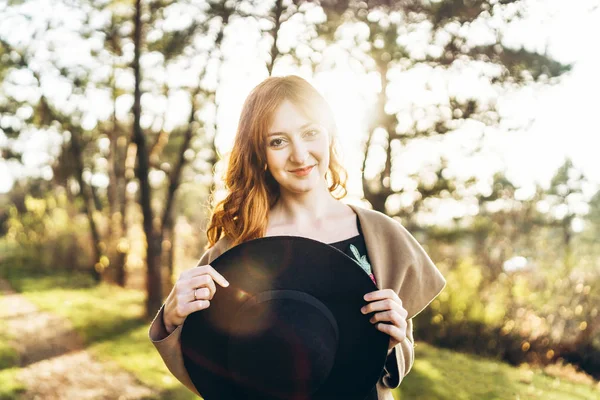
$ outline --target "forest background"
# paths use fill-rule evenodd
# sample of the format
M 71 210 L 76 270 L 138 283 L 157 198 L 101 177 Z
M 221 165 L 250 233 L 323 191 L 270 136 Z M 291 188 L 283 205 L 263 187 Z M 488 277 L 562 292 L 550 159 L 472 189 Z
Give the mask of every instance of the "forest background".
M 600 59 L 592 38 L 599 35 L 600 8 L 597 0 L 566 4 L 556 1 L 518 0 L 286 1 L 152 0 L 4 0 L 0 5 L 0 272 L 17 290 L 27 291 L 27 279 L 53 278 L 92 290 L 99 287 L 122 288 L 141 294 L 130 329 L 154 316 L 181 271 L 194 266 L 204 249 L 210 206 L 224 194 L 221 179 L 243 101 L 253 86 L 268 76 L 298 74 L 313 83 L 334 108 L 343 159 L 349 174 L 347 201 L 383 212 L 401 222 L 423 245 L 447 280 L 447 288 L 415 321 L 415 337 L 426 344 L 518 365 L 570 365 L 596 380 L 600 379 L 600 178 L 597 157 L 597 95 L 600 83 L 595 69 Z M 5 368 L 18 364 L 18 353 L 0 345 Z

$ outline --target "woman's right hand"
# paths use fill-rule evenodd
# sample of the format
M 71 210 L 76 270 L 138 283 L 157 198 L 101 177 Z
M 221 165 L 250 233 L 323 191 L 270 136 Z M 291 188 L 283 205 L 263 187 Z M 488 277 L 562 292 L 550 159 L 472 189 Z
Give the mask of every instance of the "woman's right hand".
M 169 334 L 182 324 L 187 316 L 193 312 L 205 309 L 210 306 L 210 301 L 213 297 L 216 291 L 215 281 L 222 287 L 229 287 L 229 282 L 211 266 L 207 265 L 199 266 L 182 272 L 166 300 L 163 313 L 163 321 L 166 329 Z

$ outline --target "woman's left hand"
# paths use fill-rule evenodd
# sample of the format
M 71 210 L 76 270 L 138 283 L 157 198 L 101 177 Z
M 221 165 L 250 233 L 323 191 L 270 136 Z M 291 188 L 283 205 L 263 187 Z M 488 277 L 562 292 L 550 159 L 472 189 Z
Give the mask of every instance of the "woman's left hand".
M 390 289 L 385 289 L 367 293 L 363 298 L 370 303 L 360 309 L 362 313 L 366 314 L 377 311 L 371 318 L 370 322 L 376 324 L 376 328 L 381 331 L 390 335 L 390 341 L 388 349 L 388 353 L 394 347 L 405 339 L 407 326 L 406 318 L 408 314 L 407 310 L 402 307 L 402 301 L 394 291 Z M 390 322 L 388 323 L 379 323 L 381 322 Z

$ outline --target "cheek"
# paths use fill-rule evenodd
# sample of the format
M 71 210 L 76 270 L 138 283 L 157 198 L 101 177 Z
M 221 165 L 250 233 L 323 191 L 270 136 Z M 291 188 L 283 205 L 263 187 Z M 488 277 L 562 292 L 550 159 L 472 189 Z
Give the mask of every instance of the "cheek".
M 321 170 L 323 174 L 325 174 L 329 168 L 330 162 L 328 153 L 325 153 L 324 157 L 323 158 L 320 162 L 320 170 Z
M 265 154 L 266 162 L 268 166 L 272 165 L 273 162 L 272 159 L 273 158 L 271 152 L 267 150 Z
M 320 154 L 321 162 L 327 165 L 328 167 L 330 156 L 330 149 L 328 141 L 325 141 L 322 146 L 321 149 Z
M 329 142 L 327 137 L 324 137 L 317 142 L 315 142 L 315 144 L 314 148 L 316 155 L 321 159 L 319 160 L 323 161 L 329 158 Z
M 267 164 L 268 168 L 272 170 L 275 169 L 280 169 L 282 166 L 282 159 L 283 155 L 281 154 L 284 152 L 279 151 L 267 150 L 266 154 Z

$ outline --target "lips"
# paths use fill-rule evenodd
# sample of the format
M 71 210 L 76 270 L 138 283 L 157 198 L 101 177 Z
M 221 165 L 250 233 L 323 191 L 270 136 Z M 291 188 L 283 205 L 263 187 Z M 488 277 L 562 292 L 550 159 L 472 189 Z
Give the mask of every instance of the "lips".
M 303 168 L 293 170 L 289 171 L 295 173 L 298 172 L 306 172 L 315 166 L 313 165 L 314 166 L 310 166 Z
M 309 174 L 314 167 L 314 165 L 312 166 L 300 169 L 298 169 L 290 171 L 292 173 L 296 175 L 297 176 L 305 176 Z

